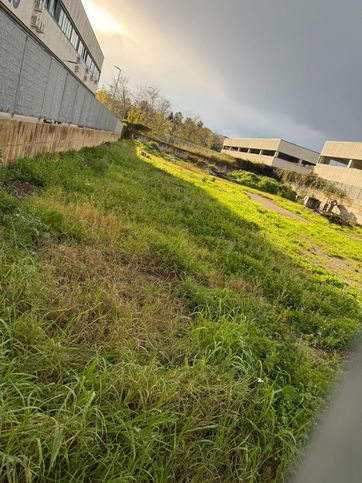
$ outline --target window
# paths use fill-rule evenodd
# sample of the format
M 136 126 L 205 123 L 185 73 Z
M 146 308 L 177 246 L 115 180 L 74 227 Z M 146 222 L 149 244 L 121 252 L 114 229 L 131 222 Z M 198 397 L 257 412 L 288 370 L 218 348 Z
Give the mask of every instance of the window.
M 49 11 L 50 15 L 54 17 L 55 15 L 56 0 L 45 0 L 44 4 L 46 9 Z
M 283 153 L 280 152 L 278 155 L 278 159 L 279 159 L 294 163 L 299 163 L 299 159 L 293 156 Z
M 255 154 L 259 155 L 260 153 L 260 149 L 250 148 L 250 152 L 251 154 Z
M 44 6 L 57 23 L 78 54 L 83 60 L 89 70 L 93 73 L 93 77 L 98 81 L 100 77 L 100 72 L 95 63 L 91 55 L 85 46 L 78 32 L 72 23 L 61 3 L 60 0 L 44 0 Z
M 262 153 L 263 155 L 268 156 L 274 157 L 276 153 L 275 151 L 271 150 L 263 150 Z
M 72 31 L 70 40 L 74 48 L 77 50 L 79 41 L 79 37 L 76 31 L 73 29 Z

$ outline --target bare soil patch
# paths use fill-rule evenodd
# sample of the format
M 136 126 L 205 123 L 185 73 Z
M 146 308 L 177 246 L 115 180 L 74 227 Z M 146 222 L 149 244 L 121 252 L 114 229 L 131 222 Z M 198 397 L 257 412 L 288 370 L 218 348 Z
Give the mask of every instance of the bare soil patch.
M 252 193 L 248 192 L 247 194 L 251 200 L 252 200 L 263 205 L 265 208 L 275 212 L 293 220 L 305 223 L 309 221 L 308 220 L 285 209 L 276 204 L 274 201 L 266 197 Z
M 31 196 L 34 192 L 38 190 L 38 187 L 37 187 L 32 184 L 25 181 L 17 180 L 7 183 L 7 187 L 11 193 L 15 196 L 19 198 L 22 198 L 27 196 Z

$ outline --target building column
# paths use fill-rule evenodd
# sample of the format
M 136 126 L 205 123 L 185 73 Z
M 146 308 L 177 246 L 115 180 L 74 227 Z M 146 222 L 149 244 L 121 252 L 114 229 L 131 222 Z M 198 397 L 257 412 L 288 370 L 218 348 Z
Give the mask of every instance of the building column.
M 355 160 L 351 159 L 348 164 L 347 167 L 348 168 L 353 168 L 354 161 Z

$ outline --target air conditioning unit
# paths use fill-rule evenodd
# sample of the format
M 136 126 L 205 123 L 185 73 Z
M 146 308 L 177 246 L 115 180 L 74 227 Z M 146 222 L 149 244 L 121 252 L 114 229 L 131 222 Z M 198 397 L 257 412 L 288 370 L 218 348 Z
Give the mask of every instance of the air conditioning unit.
M 39 12 L 43 12 L 44 8 L 44 0 L 34 0 L 34 7 L 33 7 L 35 11 Z
M 88 80 L 88 76 L 86 75 L 84 75 L 84 78 L 83 78 L 85 82 Z
M 86 67 L 86 74 L 89 74 L 90 71 L 89 67 Z
M 41 34 L 43 34 L 45 31 L 45 25 L 43 21 L 40 21 L 37 27 L 36 28 L 37 32 Z
M 74 69 L 75 73 L 79 73 L 80 69 L 80 66 L 76 64 Z
M 31 18 L 31 27 L 36 28 L 37 28 L 39 24 L 41 21 L 40 17 L 37 15 L 32 15 Z
M 41 18 L 37 15 L 32 15 L 31 18 L 31 26 L 39 33 L 44 33 L 45 29 L 45 25 Z
M 79 54 L 76 59 L 76 60 L 79 65 L 81 61 L 81 57 Z

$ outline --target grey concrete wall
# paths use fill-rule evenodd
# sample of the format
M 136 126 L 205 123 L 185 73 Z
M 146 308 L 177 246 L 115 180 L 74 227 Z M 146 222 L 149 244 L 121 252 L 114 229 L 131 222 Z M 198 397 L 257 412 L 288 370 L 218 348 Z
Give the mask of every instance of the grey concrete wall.
M 352 199 L 345 197 L 338 196 L 334 193 L 330 193 L 318 189 L 314 187 L 307 186 L 302 184 L 288 182 L 292 189 L 302 198 L 307 195 L 317 199 L 321 202 L 321 207 L 330 199 L 336 200 L 338 204 L 332 211 L 341 216 L 346 220 L 354 224 L 362 225 L 362 199 Z
M 327 141 L 325 144 L 321 154 L 322 157 L 335 158 L 342 158 L 350 160 L 352 159 L 357 160 L 362 160 L 362 142 L 333 142 Z
M 311 172 L 313 168 L 314 167 L 307 167 L 303 166 L 300 164 L 287 161 L 279 159 L 280 158 L 274 158 L 272 163 L 271 166 L 272 166 L 279 169 L 283 169 L 296 172 L 296 173 L 307 174 Z
M 250 161 L 255 163 L 264 164 L 271 166 L 272 166 L 274 157 L 270 156 L 265 156 L 256 154 L 240 152 L 238 151 L 222 150 L 222 153 L 227 154 L 237 159 L 240 159 Z
M 314 168 L 314 173 L 322 178 L 332 182 L 343 189 L 350 198 L 362 200 L 362 170 L 358 169 L 338 167 L 329 165 L 319 164 Z
M 0 162 L 6 164 L 14 160 L 24 157 L 32 157 L 39 154 L 55 152 L 64 152 L 70 150 L 79 150 L 84 147 L 98 146 L 106 142 L 117 142 L 120 138 L 122 133 L 117 133 L 67 126 L 63 126 L 34 122 L 4 119 L 0 119 Z
M 319 159 L 320 154 L 314 151 L 310 150 L 289 142 L 282 140 L 281 139 L 278 150 L 281 152 L 303 160 L 308 161 L 314 164 L 317 164 Z
M 281 140 L 279 139 L 269 139 L 247 138 L 231 138 L 225 140 L 224 145 L 239 147 L 251 148 L 260 149 L 264 149 L 277 151 L 279 147 Z

